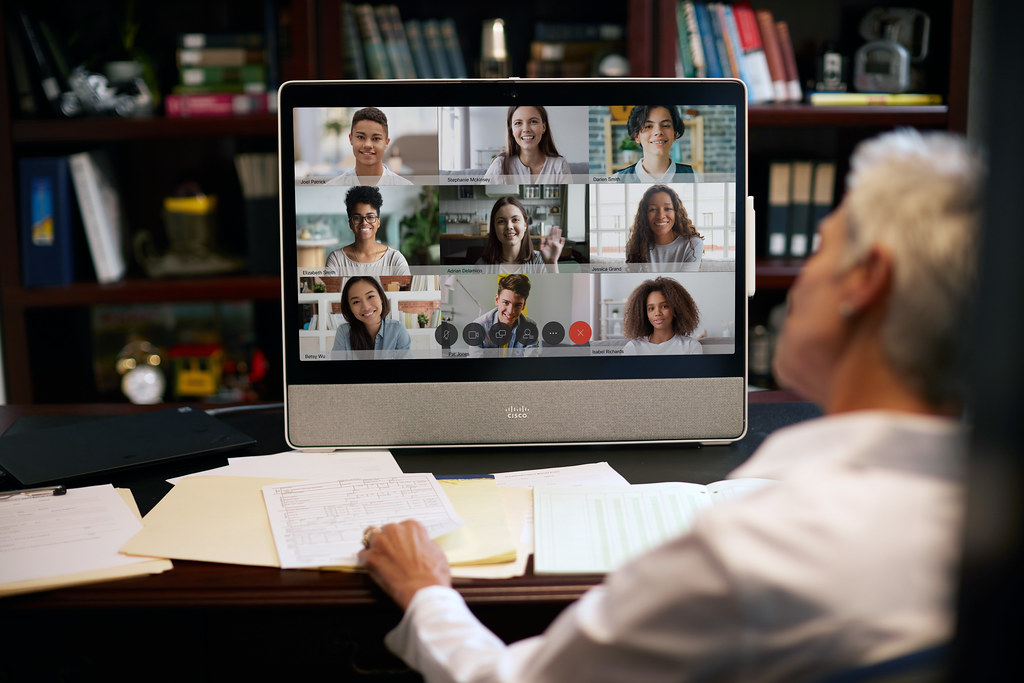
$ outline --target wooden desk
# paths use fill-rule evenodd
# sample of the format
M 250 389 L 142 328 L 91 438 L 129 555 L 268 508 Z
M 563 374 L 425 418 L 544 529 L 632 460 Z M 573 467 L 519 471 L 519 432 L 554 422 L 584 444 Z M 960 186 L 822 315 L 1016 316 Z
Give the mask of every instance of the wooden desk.
M 156 676 L 157 680 L 239 680 L 250 675 L 261 681 L 272 675 L 298 681 L 330 671 L 344 679 L 373 670 L 374 681 L 419 681 L 383 649 L 380 638 L 400 619 L 400 612 L 365 575 L 173 561 L 175 569 L 163 574 L 0 599 L 0 624 L 7 656 L 0 658 L 0 681 L 26 679 L 50 671 L 54 679 L 97 680 Z M 403 471 L 428 471 L 440 474 L 489 472 L 607 461 L 633 483 L 672 480 L 711 483 L 742 463 L 766 435 L 778 427 L 817 415 L 817 409 L 806 403 L 784 401 L 794 397 L 773 392 L 751 394 L 749 435 L 735 445 L 699 448 L 671 446 L 610 446 L 579 448 L 416 450 L 394 452 Z M 536 577 L 529 568 L 526 576 L 507 580 L 456 580 L 455 586 L 479 618 L 507 642 L 539 633 L 563 608 L 600 580 L 594 576 Z M 165 478 L 225 464 L 225 456 L 211 456 L 108 476 L 104 481 L 131 488 L 144 514 L 170 489 Z M 135 406 L 0 406 L 0 430 L 41 428 L 50 424 L 138 410 Z M 280 409 L 267 412 L 227 414 L 222 419 L 257 438 L 259 444 L 231 456 L 272 453 L 286 450 Z

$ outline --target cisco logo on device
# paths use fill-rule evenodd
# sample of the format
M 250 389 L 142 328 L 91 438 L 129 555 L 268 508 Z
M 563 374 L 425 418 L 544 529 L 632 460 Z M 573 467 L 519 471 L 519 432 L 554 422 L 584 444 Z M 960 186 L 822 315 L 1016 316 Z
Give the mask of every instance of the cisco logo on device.
M 529 417 L 529 408 L 524 405 L 515 406 L 511 405 L 506 407 L 507 419 L 525 419 Z

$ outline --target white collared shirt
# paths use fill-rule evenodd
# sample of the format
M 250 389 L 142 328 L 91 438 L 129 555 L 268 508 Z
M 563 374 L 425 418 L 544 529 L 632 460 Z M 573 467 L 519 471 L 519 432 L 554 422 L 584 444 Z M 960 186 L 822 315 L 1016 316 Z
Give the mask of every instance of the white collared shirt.
M 734 475 L 779 478 L 781 482 L 704 513 L 692 530 L 624 566 L 561 613 L 544 634 L 507 646 L 476 620 L 456 591 L 439 586 L 418 591 L 399 626 L 386 637 L 387 646 L 431 681 L 564 683 L 571 681 L 814 681 L 829 673 L 880 661 L 938 643 L 950 637 L 963 501 L 959 475 L 962 450 L 959 427 L 949 420 L 880 412 L 862 412 L 810 421 L 775 432 Z

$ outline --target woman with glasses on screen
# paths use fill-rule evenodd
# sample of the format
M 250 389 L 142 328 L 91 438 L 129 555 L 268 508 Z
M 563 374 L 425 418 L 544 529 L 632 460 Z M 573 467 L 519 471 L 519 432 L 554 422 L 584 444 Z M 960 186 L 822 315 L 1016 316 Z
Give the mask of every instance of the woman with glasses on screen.
M 704 251 L 704 241 L 689 218 L 680 198 L 673 189 L 665 185 L 653 185 L 646 191 L 641 199 L 626 245 L 626 263 L 644 263 L 665 264 L 690 263 L 699 265 Z
M 371 274 L 376 275 L 411 275 L 408 263 L 404 256 L 394 248 L 378 243 L 376 237 L 380 224 L 380 212 L 383 202 L 382 196 L 376 187 L 368 186 L 356 186 L 347 192 L 345 202 L 349 224 L 354 236 L 354 242 L 334 251 L 328 257 L 324 268 L 329 274 L 338 275 Z
M 571 182 L 571 174 L 568 162 L 557 151 L 549 125 L 547 111 L 543 106 L 510 106 L 507 111 L 506 142 L 505 150 L 496 157 L 485 172 L 486 176 L 500 176 L 522 182 L 539 183 Z

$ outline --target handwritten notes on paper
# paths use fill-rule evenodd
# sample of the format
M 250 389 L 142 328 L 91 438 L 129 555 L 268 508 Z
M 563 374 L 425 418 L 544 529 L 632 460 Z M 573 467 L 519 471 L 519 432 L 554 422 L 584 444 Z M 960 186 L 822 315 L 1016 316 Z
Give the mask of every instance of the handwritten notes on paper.
M 416 519 L 426 527 L 432 538 L 454 531 L 463 524 L 433 476 L 429 474 L 406 474 L 389 477 L 291 483 L 271 485 L 262 488 L 281 568 L 355 566 L 366 526 Z

